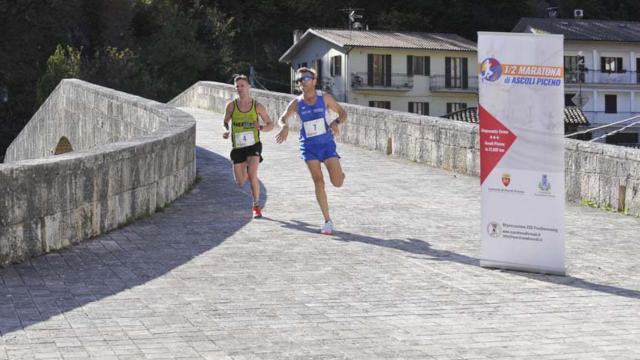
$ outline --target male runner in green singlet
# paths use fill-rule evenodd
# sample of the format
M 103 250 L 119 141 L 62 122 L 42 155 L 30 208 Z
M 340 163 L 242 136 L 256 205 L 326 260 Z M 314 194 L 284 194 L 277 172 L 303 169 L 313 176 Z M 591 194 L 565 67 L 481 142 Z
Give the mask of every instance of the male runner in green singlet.
M 252 212 L 254 218 L 262 217 L 259 201 L 260 189 L 258 177 L 258 170 L 259 164 L 263 159 L 261 155 L 262 151 L 262 144 L 260 140 L 260 132 L 273 130 L 274 125 L 264 106 L 250 96 L 250 84 L 246 75 L 235 75 L 234 82 L 238 97 L 226 104 L 224 119 L 224 129 L 223 138 L 231 138 L 233 147 L 230 157 L 233 162 L 233 172 L 235 181 L 238 186 L 243 186 L 248 178 L 250 182 L 253 204 Z M 263 120 L 264 126 L 259 123 L 258 116 Z

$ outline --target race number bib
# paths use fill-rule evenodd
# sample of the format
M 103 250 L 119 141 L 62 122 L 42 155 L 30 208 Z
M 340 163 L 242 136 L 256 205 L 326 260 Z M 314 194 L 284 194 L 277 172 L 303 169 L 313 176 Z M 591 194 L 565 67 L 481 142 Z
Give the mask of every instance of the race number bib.
M 312 137 L 324 134 L 326 133 L 326 129 L 325 122 L 324 118 L 320 118 L 316 119 L 304 122 L 304 127 L 306 135 L 307 138 Z
M 247 132 L 240 132 L 235 134 L 235 143 L 238 148 L 250 146 L 255 144 L 255 140 L 253 131 L 249 131 Z

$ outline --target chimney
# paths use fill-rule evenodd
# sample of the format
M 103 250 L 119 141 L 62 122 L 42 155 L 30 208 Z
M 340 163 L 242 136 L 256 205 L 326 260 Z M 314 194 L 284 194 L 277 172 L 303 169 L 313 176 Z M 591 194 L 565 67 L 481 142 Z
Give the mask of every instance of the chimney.
M 300 39 L 303 34 L 303 31 L 301 30 L 296 30 L 298 29 L 294 30 L 293 31 L 293 44 L 297 43 Z
M 547 10 L 547 14 L 549 18 L 557 18 L 558 12 L 558 7 L 548 7 Z
M 583 9 L 574 9 L 574 18 L 577 19 L 582 19 L 584 15 L 584 13 Z

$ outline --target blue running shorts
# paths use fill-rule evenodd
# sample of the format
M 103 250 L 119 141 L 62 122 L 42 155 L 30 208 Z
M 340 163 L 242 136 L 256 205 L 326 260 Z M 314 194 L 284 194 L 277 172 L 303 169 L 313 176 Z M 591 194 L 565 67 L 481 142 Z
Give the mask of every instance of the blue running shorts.
M 301 141 L 300 146 L 301 158 L 306 161 L 313 160 L 318 160 L 322 162 L 330 158 L 334 157 L 341 158 L 337 153 L 336 143 L 332 140 L 326 143 L 314 144 L 305 144 Z

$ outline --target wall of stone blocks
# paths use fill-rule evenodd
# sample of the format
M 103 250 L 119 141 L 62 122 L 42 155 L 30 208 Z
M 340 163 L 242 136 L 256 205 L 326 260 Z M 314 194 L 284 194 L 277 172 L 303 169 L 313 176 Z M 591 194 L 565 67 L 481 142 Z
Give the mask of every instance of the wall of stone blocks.
M 0 166 L 0 266 L 64 247 L 109 231 L 140 217 L 151 214 L 183 194 L 194 183 L 196 172 L 195 147 L 195 121 L 190 115 L 170 106 L 77 80 L 63 80 L 10 147 L 5 163 Z M 67 136 L 74 148 L 73 152 L 55 156 L 50 155 L 50 150 L 57 142 L 60 136 Z
M 338 141 L 397 156 L 434 167 L 472 176 L 479 176 L 480 163 L 478 125 L 431 117 L 347 104 L 342 104 L 349 115 L 349 120 L 341 129 Z M 634 215 L 640 215 L 640 150 L 598 143 L 591 143 L 567 139 L 565 143 L 566 182 L 565 180 L 567 200 L 574 202 L 588 200 L 594 204 L 622 210 Z M 235 97 L 235 89 L 231 85 L 212 82 L 198 82 L 170 102 L 174 106 L 194 107 L 222 112 L 227 101 Z M 270 92 L 253 89 L 252 93 L 267 109 L 275 121 L 294 97 L 288 94 Z M 297 120 L 291 122 L 295 130 L 300 126 Z

